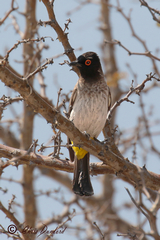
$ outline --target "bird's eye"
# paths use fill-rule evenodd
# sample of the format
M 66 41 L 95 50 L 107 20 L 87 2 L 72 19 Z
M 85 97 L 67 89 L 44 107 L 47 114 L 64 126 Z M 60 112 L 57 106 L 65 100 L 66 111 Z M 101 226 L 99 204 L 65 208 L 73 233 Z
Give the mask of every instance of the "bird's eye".
M 87 66 L 91 65 L 91 60 L 86 60 L 85 63 L 86 67 Z

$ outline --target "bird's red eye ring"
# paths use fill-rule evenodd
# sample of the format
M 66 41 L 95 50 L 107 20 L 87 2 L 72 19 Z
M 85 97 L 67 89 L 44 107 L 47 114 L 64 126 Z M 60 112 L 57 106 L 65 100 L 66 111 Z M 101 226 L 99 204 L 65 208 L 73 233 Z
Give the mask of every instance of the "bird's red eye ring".
M 86 60 L 85 63 L 86 67 L 87 66 L 91 65 L 91 60 Z

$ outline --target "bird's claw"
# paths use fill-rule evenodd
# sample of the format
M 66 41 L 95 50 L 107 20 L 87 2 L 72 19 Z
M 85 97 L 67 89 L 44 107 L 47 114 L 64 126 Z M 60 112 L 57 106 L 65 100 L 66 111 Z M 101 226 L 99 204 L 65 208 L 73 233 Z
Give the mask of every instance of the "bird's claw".
M 106 138 L 102 141 L 100 142 L 104 144 L 104 145 L 108 143 L 110 141 L 108 140 L 110 139 Z

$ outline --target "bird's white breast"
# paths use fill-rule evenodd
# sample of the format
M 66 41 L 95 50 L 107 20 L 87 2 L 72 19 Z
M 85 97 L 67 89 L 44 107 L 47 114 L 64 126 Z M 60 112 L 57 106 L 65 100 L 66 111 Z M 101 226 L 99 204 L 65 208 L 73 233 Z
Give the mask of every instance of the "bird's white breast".
M 89 134 L 92 137 L 96 137 L 96 139 L 102 130 L 105 124 L 106 119 L 108 110 L 108 88 L 105 82 L 99 86 L 93 84 L 91 88 L 86 86 L 84 87 L 86 88 L 79 88 L 78 90 L 76 99 L 74 103 L 73 108 L 70 115 L 70 119 L 81 132 L 85 132 Z

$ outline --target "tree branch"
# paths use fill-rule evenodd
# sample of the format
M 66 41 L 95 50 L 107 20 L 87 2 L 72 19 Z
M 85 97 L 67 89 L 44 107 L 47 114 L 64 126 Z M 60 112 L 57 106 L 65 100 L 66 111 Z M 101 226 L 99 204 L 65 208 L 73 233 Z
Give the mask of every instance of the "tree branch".
M 156 14 L 160 15 L 160 11 L 157 10 L 149 6 L 147 2 L 144 0 L 139 0 L 141 4 L 141 6 L 145 6 L 147 9 L 148 7 L 148 9 L 152 16 L 154 21 L 155 21 L 160 24 L 160 19 L 157 18 L 155 14 Z
M 74 144 L 82 147 L 98 158 L 113 169 L 113 172 L 118 176 L 123 176 L 128 182 L 132 182 L 136 186 L 138 187 L 141 181 L 141 177 L 137 168 L 134 164 L 131 163 L 122 156 L 114 142 L 111 131 L 108 124 L 107 134 L 110 138 L 107 145 L 103 143 L 101 143 L 97 140 L 88 139 L 88 137 L 83 134 L 74 126 L 72 122 L 62 116 L 57 110 L 53 108 L 51 104 L 47 103 L 28 83 L 27 81 L 23 81 L 10 72 L 6 67 L 0 66 L 0 77 L 5 84 L 21 94 L 22 97 L 26 100 L 27 104 L 31 106 L 33 110 L 39 113 L 50 123 L 64 133 L 71 139 L 73 140 Z M 146 187 L 157 191 L 160 186 L 160 176 L 156 174 L 150 172 L 142 168 L 143 177 L 145 182 Z
M 109 112 L 108 111 L 107 119 L 110 119 L 114 110 L 115 110 L 115 108 L 119 106 L 122 102 L 126 101 L 134 104 L 134 102 L 130 100 L 129 101 L 129 96 L 134 92 L 139 95 L 142 90 L 144 89 L 146 82 L 150 81 L 155 78 L 155 74 L 149 73 L 151 74 L 147 74 L 147 77 L 141 84 L 137 85 L 134 89 L 133 85 L 133 81 L 129 91 L 126 95 L 126 96 L 114 103 L 114 104 L 111 108 Z M 160 81 L 160 79 L 155 79 L 158 81 Z
M 12 0 L 11 4 L 11 8 L 10 9 L 6 14 L 3 19 L 0 20 L 0 24 L 1 26 L 8 17 L 11 13 L 12 12 L 18 9 L 20 7 L 16 7 L 15 9 L 14 4 L 15 0 Z
M 58 23 L 56 19 L 55 14 L 53 8 L 53 4 L 48 0 L 42 0 L 42 1 L 45 6 L 48 13 L 49 19 L 49 21 L 44 24 L 48 23 L 53 29 L 54 29 L 58 36 L 59 41 L 61 42 L 64 48 L 65 52 L 65 53 L 69 58 L 72 61 L 74 61 L 76 58 L 73 52 L 74 49 L 71 46 L 69 42 L 67 37 L 67 33 L 64 32 Z M 41 25 L 43 25 L 43 22 L 41 21 L 38 23 Z
M 152 54 L 151 53 L 150 51 L 147 51 L 143 53 L 137 52 L 133 52 L 131 51 L 122 44 L 119 40 L 115 40 L 111 41 L 105 40 L 105 43 L 116 45 L 118 45 L 124 49 L 124 50 L 128 52 L 129 56 L 134 55 L 145 56 L 151 58 L 149 59 L 154 59 L 158 61 L 160 61 L 160 58 L 159 58 Z

